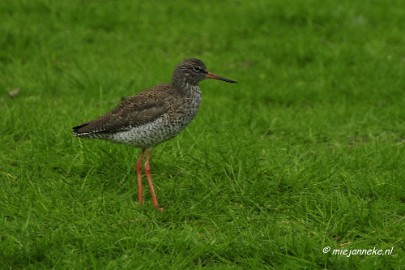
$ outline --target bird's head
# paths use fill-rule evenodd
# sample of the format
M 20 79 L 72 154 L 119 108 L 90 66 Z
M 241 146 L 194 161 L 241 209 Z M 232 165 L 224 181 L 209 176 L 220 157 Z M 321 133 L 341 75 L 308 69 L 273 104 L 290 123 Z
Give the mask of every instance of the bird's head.
M 198 85 L 200 81 L 207 78 L 221 80 L 230 83 L 236 83 L 235 81 L 228 79 L 222 77 L 212 73 L 208 72 L 206 67 L 202 61 L 198 59 L 190 58 L 192 59 L 186 59 L 181 62 L 176 68 L 173 74 L 173 83 L 175 84 L 179 83 L 182 85 L 188 84 L 194 86 Z

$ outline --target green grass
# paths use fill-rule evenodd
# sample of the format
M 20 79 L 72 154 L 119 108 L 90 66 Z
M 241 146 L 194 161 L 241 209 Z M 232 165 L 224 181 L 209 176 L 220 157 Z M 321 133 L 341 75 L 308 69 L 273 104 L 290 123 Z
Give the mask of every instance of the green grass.
M 49 1 L 0 1 L 0 269 L 153 269 L 403 269 L 405 262 L 405 109 L 405 14 L 403 1 L 284 1 L 138 1 Z M 175 65 L 186 57 L 200 57 L 211 71 L 240 82 L 236 85 L 215 81 L 202 81 L 203 103 L 196 119 L 180 136 L 153 149 L 151 166 L 158 198 L 165 211 L 161 214 L 152 208 L 148 191 L 145 207 L 138 207 L 134 163 L 140 150 L 126 146 L 93 140 L 81 140 L 71 135 L 71 127 L 108 111 L 124 96 L 132 95 L 143 89 L 168 80 Z M 336 249 L 394 249 L 391 256 L 361 255 L 346 257 L 321 252 L 327 246 Z M 8 93 L 18 88 L 21 92 L 12 98 Z

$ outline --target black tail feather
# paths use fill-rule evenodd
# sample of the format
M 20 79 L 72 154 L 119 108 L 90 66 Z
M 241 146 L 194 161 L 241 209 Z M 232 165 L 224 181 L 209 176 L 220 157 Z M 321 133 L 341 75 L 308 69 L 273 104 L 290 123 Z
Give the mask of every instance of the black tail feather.
M 82 128 L 88 125 L 90 123 L 88 122 L 74 127 L 72 128 L 72 132 L 77 136 L 84 136 L 89 134 L 90 133 L 81 131 L 81 127 Z

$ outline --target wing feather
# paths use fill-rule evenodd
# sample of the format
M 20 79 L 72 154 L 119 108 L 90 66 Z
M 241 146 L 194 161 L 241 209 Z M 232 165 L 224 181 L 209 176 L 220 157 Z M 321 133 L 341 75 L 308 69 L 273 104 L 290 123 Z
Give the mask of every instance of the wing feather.
M 135 96 L 128 98 L 110 112 L 94 120 L 77 126 L 73 128 L 73 132 L 78 136 L 82 135 L 83 136 L 92 134 L 107 133 L 111 133 L 128 130 L 128 129 L 146 124 L 157 119 L 169 110 L 168 100 L 171 89 L 170 85 L 166 84 L 162 84 L 150 89 L 144 91 Z

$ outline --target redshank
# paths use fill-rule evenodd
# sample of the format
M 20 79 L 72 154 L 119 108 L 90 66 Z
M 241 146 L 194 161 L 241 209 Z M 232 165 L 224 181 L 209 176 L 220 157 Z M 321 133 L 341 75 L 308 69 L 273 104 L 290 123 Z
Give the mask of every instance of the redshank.
M 192 121 L 196 114 L 201 100 L 201 91 L 198 85 L 200 81 L 207 78 L 221 80 L 230 83 L 236 83 L 236 82 L 208 72 L 203 62 L 197 59 L 185 59 L 175 68 L 171 84 L 160 84 L 125 100 L 113 110 L 102 116 L 92 121 L 73 127 L 73 134 L 82 138 L 97 138 L 136 146 L 142 149 L 136 163 L 137 180 L 138 188 L 138 200 L 139 204 L 143 204 L 142 171 L 142 164 L 145 153 L 146 159 L 144 164 L 144 168 L 150 190 L 153 205 L 156 209 L 161 210 L 155 193 L 151 175 L 150 163 L 151 151 L 152 147 L 161 143 L 174 137 L 180 132 Z

